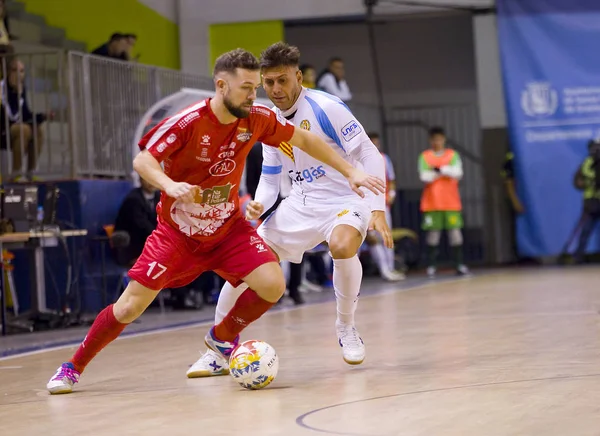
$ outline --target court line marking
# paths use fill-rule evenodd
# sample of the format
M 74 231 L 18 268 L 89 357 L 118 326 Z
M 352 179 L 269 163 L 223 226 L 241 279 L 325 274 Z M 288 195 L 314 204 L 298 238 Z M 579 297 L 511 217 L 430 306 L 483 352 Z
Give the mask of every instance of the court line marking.
M 388 289 L 368 295 L 361 296 L 361 300 L 378 296 L 384 296 L 392 294 L 438 286 L 451 283 L 459 283 L 509 274 L 509 272 L 495 272 L 487 273 L 483 272 L 476 275 L 465 277 L 443 277 L 423 283 L 416 284 L 401 288 L 396 288 Z M 0 362 L 9 360 L 73 347 L 79 345 L 83 338 L 75 341 L 56 342 L 30 347 L 26 347 L 20 350 L 8 351 L 9 354 L 0 357 Z M 154 327 L 147 330 L 130 333 L 124 333 L 115 340 L 122 340 L 183 330 L 205 325 L 210 325 L 214 322 L 214 318 L 206 320 L 189 321 L 174 325 L 165 327 Z M 268 312 L 262 316 L 269 316 L 274 314 L 306 309 L 318 305 L 328 304 L 336 300 L 334 298 L 330 300 L 308 303 L 300 306 L 296 306 L 277 308 Z
M 304 422 L 306 418 L 322 411 L 359 403 L 384 399 L 413 395 L 468 389 L 513 384 L 548 381 L 569 380 L 585 378 L 591 378 L 600 377 L 600 373 L 591 373 L 593 374 L 571 375 L 557 376 L 527 379 L 482 383 L 447 387 L 414 391 L 368 398 L 341 403 L 323 407 L 304 413 L 296 418 L 296 424 L 305 429 L 316 432 L 334 435 L 353 436 L 375 436 L 367 433 L 352 433 L 326 430 L 321 428 L 314 427 Z

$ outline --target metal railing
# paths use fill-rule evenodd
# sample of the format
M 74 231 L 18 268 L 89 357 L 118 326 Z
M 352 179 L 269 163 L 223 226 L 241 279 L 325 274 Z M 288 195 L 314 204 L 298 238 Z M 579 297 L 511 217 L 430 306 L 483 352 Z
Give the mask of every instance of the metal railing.
M 69 138 L 67 92 L 65 77 L 66 65 L 66 53 L 62 51 L 46 51 L 37 53 L 13 54 L 4 54 L 0 56 L 0 93 L 1 97 L 0 124 L 1 139 L 0 144 L 0 174 L 4 181 L 33 178 L 37 175 L 50 176 L 65 176 L 70 174 L 72 152 Z
M 131 146 L 137 125 L 147 109 L 161 99 L 185 87 L 209 90 L 213 88 L 213 81 L 207 77 L 144 65 L 119 61 L 75 52 L 69 52 L 69 69 L 71 124 L 72 137 L 75 144 L 75 171 L 79 177 L 104 177 L 115 178 L 128 177 L 131 172 Z

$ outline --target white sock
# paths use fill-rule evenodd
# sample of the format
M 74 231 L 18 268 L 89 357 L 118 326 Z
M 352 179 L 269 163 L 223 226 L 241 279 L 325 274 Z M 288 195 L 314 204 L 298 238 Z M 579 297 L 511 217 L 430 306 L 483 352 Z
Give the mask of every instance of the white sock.
M 393 248 L 389 248 L 385 247 L 388 262 L 388 266 L 390 270 L 390 271 L 394 271 L 396 269 L 395 266 L 395 252 Z
M 362 277 L 362 266 L 357 255 L 347 259 L 333 259 L 334 266 L 333 277 L 333 283 L 337 304 L 337 322 L 354 325 L 354 315 L 357 308 Z
M 226 282 L 221 290 L 218 300 L 215 312 L 215 325 L 220 323 L 234 306 L 236 302 L 239 297 L 248 287 L 247 283 L 243 283 L 236 288 L 235 288 L 228 282 Z
M 388 259 L 388 254 L 385 247 L 381 243 L 377 243 L 377 244 L 370 246 L 370 252 L 381 274 L 389 272 Z

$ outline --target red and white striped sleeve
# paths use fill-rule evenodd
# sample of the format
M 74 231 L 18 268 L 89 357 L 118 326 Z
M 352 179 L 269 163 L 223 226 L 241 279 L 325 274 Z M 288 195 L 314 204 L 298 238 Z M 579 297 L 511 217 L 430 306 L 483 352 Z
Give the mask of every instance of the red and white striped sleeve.
M 163 161 L 176 151 L 183 147 L 187 141 L 191 136 L 192 122 L 201 116 L 200 114 L 201 108 L 205 106 L 207 102 L 203 101 L 195 105 L 191 106 L 176 114 L 163 120 L 147 133 L 140 141 L 138 145 L 141 150 L 147 149 L 159 162 Z

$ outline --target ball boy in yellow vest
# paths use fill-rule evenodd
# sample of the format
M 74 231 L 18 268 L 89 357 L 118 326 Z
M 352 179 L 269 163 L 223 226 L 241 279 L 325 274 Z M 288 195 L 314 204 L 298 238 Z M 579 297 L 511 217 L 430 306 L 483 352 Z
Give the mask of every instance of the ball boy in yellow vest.
M 431 148 L 423 152 L 419 158 L 419 171 L 420 179 L 425 185 L 421 198 L 421 203 L 420 207 L 423 218 L 422 229 L 427 232 L 426 240 L 427 244 L 428 264 L 427 273 L 430 278 L 436 277 L 436 260 L 442 231 L 446 230 L 449 244 L 452 249 L 458 275 L 464 275 L 470 272 L 463 262 L 463 239 L 462 230 L 463 224 L 461 200 L 459 190 L 459 181 L 463 175 L 462 163 L 459 155 L 456 151 L 446 147 L 446 136 L 443 128 L 435 127 L 429 130 L 429 136 Z

